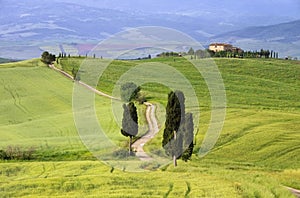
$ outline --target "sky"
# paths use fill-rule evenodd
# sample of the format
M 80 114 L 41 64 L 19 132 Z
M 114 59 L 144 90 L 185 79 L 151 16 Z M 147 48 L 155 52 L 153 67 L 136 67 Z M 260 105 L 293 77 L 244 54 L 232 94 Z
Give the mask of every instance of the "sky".
M 60 1 L 80 4 L 103 8 L 113 8 L 122 10 L 127 11 L 139 11 L 147 13 L 160 12 L 168 13 L 169 12 L 177 12 L 178 14 L 183 13 L 188 13 L 188 12 L 197 14 L 206 13 L 211 11 L 220 10 L 233 15 L 257 15 L 284 16 L 293 19 L 300 19 L 300 0 L 239 0 L 241 1 L 233 0 L 189 0 L 185 1 L 179 0 L 100 0 L 56 0 Z

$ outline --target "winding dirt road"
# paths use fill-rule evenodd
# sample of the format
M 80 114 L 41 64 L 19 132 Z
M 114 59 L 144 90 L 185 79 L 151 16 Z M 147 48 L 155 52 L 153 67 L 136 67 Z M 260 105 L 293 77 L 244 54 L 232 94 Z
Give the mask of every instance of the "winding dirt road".
M 146 102 L 144 103 L 147 107 L 146 112 L 146 117 L 148 124 L 148 128 L 149 126 L 148 132 L 133 143 L 132 146 L 136 152 L 136 156 L 142 161 L 150 161 L 153 159 L 148 155 L 147 155 L 143 149 L 143 146 L 149 141 L 157 134 L 159 130 L 157 122 L 155 115 L 155 109 L 156 109 L 155 105 L 154 105 L 150 103 Z M 81 81 L 78 81 L 78 83 L 97 94 L 114 100 L 121 100 L 119 99 L 104 93 L 96 89 Z M 64 71 L 57 68 L 53 65 L 49 65 L 49 67 L 65 76 L 66 77 L 72 80 L 74 80 L 73 76 Z
M 286 187 L 291 193 L 295 195 L 295 197 L 300 198 L 300 190 L 294 189 L 295 188 Z
M 76 81 L 80 84 L 88 89 L 101 96 L 102 96 L 115 100 L 121 100 L 119 99 L 104 93 L 96 89 L 81 81 Z M 49 67 L 62 74 L 66 77 L 72 80 L 74 80 L 73 76 L 64 71 L 57 68 L 53 65 L 49 65 Z
M 146 113 L 146 117 L 148 124 L 148 132 L 133 143 L 132 146 L 136 152 L 137 153 L 135 153 L 138 158 L 143 161 L 151 161 L 152 159 L 149 155 L 148 156 L 144 150 L 143 151 L 143 146 L 149 141 L 154 138 L 154 137 L 159 131 L 159 130 L 157 122 L 155 115 L 155 105 L 146 102 L 143 104 L 147 105 Z
M 155 109 L 156 109 L 155 105 L 154 105 L 150 103 L 147 102 L 143 103 L 147 106 L 146 113 L 146 117 L 148 124 L 148 132 L 133 143 L 132 146 L 136 152 L 136 156 L 142 161 L 150 161 L 154 158 L 152 158 L 143 150 L 144 145 L 152 139 L 153 139 L 155 135 L 159 132 L 159 130 L 156 117 L 155 116 Z M 116 100 L 121 100 L 119 99 L 104 93 L 80 81 L 78 81 L 78 83 L 97 94 L 108 98 Z M 73 76 L 57 68 L 53 65 L 49 65 L 49 67 L 59 72 L 68 78 L 74 81 Z M 286 187 L 295 197 L 300 198 L 300 190 L 294 189 L 295 188 Z

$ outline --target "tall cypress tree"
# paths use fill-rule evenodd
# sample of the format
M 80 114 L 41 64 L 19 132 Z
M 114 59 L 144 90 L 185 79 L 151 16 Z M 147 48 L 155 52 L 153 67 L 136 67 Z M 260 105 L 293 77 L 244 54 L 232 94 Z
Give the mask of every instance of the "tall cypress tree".
M 184 105 L 185 100 L 184 95 L 181 91 L 177 91 L 173 92 L 173 91 L 168 94 L 168 103 L 166 109 L 166 119 L 165 126 L 162 143 L 163 148 L 164 148 L 167 155 L 172 156 L 174 165 L 174 166 L 178 165 L 176 160 L 181 156 L 182 150 L 182 142 L 184 131 L 181 125 L 179 124 L 184 123 L 185 107 L 185 103 Z
M 193 142 L 194 136 L 194 131 L 193 114 L 191 113 L 187 113 L 185 116 L 184 130 L 183 145 L 183 149 L 184 151 L 182 155 L 182 160 L 186 161 L 190 159 L 193 151 L 194 146 Z
M 130 102 L 128 105 L 124 104 L 123 105 L 123 112 L 122 127 L 121 132 L 123 136 L 129 137 L 129 153 L 130 155 L 132 150 L 131 148 L 132 142 L 132 138 L 136 136 L 138 132 L 138 121 L 137 110 L 133 102 Z

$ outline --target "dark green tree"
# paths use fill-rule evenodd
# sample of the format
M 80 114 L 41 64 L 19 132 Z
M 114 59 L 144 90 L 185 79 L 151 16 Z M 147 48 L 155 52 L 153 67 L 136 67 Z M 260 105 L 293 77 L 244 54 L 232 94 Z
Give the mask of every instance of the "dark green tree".
M 270 58 L 274 58 L 273 55 L 273 50 L 271 50 L 270 57 Z
M 267 50 L 265 52 L 265 58 L 269 58 L 270 56 L 270 52 L 271 51 Z
M 262 48 L 259 53 L 260 58 L 262 58 L 265 54 L 265 52 Z
M 132 142 L 132 138 L 136 136 L 138 132 L 138 121 L 137 110 L 133 102 L 130 102 L 128 105 L 124 104 L 123 105 L 123 114 L 122 125 L 121 134 L 127 137 L 129 137 L 129 153 L 131 156 L 132 147 L 131 149 Z
M 73 79 L 76 81 L 80 81 L 80 76 L 78 70 L 78 69 L 73 68 L 72 71 Z
M 193 114 L 191 113 L 186 113 L 185 118 L 184 129 L 183 146 L 183 151 L 184 151 L 181 157 L 182 157 L 182 160 L 186 161 L 190 159 L 192 155 L 194 146 L 193 140 L 194 138 L 194 131 Z
M 134 82 L 129 82 L 127 83 L 126 83 L 122 85 L 121 86 L 120 93 L 121 91 L 121 99 L 125 102 L 130 102 L 130 101 L 138 99 L 140 90 L 140 87 L 133 83 Z
M 194 49 L 192 47 L 188 50 L 187 54 L 188 52 L 188 55 L 194 55 L 195 53 Z
M 56 59 L 55 55 L 48 52 L 49 51 L 44 51 L 41 56 L 41 61 L 46 64 L 48 64 L 48 65 L 53 63 Z
M 184 101 L 185 102 L 184 94 L 180 91 L 177 91 L 173 92 L 173 91 L 168 94 L 168 103 L 166 109 L 166 119 L 164 132 L 163 136 L 162 145 L 165 150 L 166 154 L 172 157 L 174 165 L 175 166 L 177 166 L 177 159 L 181 156 L 182 150 L 182 141 L 184 134 L 184 130 L 180 124 L 184 123 L 185 107 Z

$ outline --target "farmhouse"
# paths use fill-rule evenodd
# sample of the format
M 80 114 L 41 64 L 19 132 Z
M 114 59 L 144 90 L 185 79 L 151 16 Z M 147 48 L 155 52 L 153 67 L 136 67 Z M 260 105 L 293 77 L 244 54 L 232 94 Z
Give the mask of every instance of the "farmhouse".
M 230 44 L 222 43 L 213 43 L 209 45 L 209 50 L 216 52 L 225 51 L 230 51 L 239 53 L 243 51 L 241 48 L 235 47 Z

